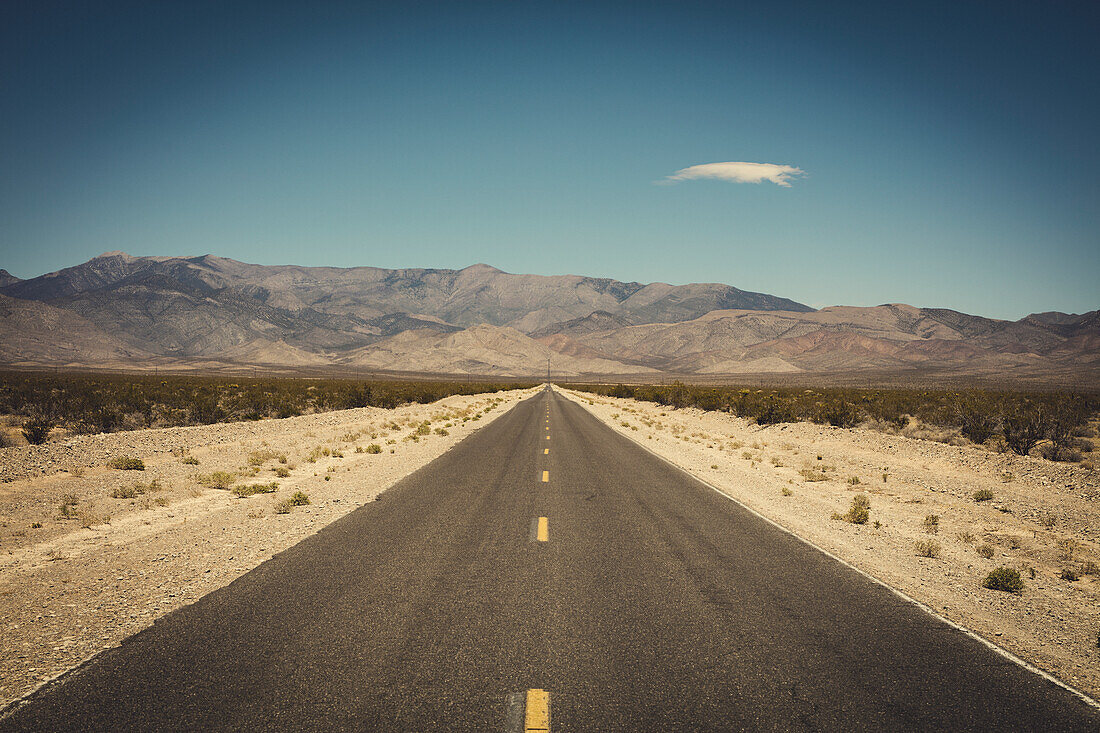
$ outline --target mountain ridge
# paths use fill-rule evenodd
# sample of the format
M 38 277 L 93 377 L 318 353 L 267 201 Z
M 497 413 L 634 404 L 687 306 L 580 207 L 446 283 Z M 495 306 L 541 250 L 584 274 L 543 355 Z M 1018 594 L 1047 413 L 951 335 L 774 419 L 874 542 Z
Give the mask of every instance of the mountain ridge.
M 568 374 L 711 374 L 821 372 L 926 368 L 988 373 L 1067 368 L 1100 369 L 1100 310 L 1082 314 L 1034 313 L 1014 322 L 893 302 L 874 307 L 832 306 L 816 310 L 795 301 L 718 283 L 647 284 L 573 275 L 545 276 L 508 273 L 481 262 L 462 269 L 255 265 L 213 255 L 137 257 L 115 250 L 78 265 L 30 279 L 0 279 L 0 296 L 11 317 L 0 329 L 0 357 L 5 363 L 56 364 L 90 363 L 147 363 L 150 359 L 294 366 L 355 366 L 402 371 L 518 375 L 538 373 L 547 356 Z M 95 338 L 71 338 L 65 329 L 76 329 Z

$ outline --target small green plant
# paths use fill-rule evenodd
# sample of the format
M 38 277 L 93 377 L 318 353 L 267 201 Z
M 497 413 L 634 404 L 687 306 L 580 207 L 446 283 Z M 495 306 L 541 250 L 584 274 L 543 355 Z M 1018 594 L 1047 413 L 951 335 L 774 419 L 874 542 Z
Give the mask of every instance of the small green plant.
M 288 477 L 290 473 L 288 468 L 280 465 L 273 468 L 273 471 L 277 477 L 282 478 Z
M 923 526 L 926 533 L 933 534 L 937 534 L 939 530 L 939 522 L 940 518 L 939 515 L 931 514 L 925 517 L 923 521 Z
M 296 491 L 289 499 L 293 504 L 295 506 L 310 505 L 310 501 L 307 495 L 301 491 Z
M 853 486 L 858 485 L 862 482 L 858 476 L 851 476 L 848 480 L 848 484 Z
M 182 458 L 181 463 L 185 465 L 199 465 L 199 459 L 189 455 Z
M 135 499 L 139 494 L 136 486 L 131 486 L 129 487 L 118 487 L 114 488 L 111 494 L 112 498 L 121 499 Z
M 785 487 L 784 486 L 781 490 L 783 496 L 787 497 L 793 495 L 793 493 L 789 488 Z
M 975 536 L 970 532 L 962 532 L 957 535 L 958 540 L 966 544 L 972 544 L 975 540 Z
M 232 493 L 241 498 L 246 498 L 258 494 L 265 494 L 274 493 L 278 488 L 278 482 L 271 482 L 266 484 L 260 484 L 242 485 L 236 486 L 232 489 Z
M 129 456 L 120 456 L 109 461 L 107 465 L 110 468 L 122 470 L 133 470 L 144 471 L 146 467 L 140 458 Z
M 33 529 L 38 529 L 43 527 L 41 526 L 43 526 L 41 522 L 35 521 L 37 522 L 34 522 L 29 526 Z
M 995 497 L 991 489 L 980 489 L 973 494 L 972 497 L 975 502 L 982 502 L 991 500 Z
M 984 543 L 975 548 L 976 552 L 982 557 L 987 559 L 991 559 L 994 555 L 994 549 L 991 545 Z
M 824 471 L 820 471 L 808 468 L 799 470 L 800 475 L 803 476 L 804 480 L 808 482 L 819 482 L 826 481 L 830 478 Z
M 940 555 L 941 547 L 938 542 L 930 539 L 917 541 L 915 545 L 915 549 L 918 556 L 930 558 L 936 558 Z
M 365 452 L 368 454 L 378 454 L 382 453 L 382 448 L 379 444 L 373 443 L 366 447 Z
M 990 572 L 982 582 L 982 586 L 989 589 L 1018 594 L 1021 593 L 1024 587 L 1023 581 L 1018 571 L 1015 569 L 1001 566 Z
M 885 471 L 882 475 L 882 481 L 883 483 L 887 483 L 888 475 Z

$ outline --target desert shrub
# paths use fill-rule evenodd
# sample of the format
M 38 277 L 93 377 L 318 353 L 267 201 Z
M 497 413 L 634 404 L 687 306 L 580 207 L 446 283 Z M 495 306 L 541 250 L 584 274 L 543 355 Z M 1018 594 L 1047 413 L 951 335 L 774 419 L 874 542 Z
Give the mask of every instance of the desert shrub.
M 253 466 L 262 466 L 268 461 L 277 459 L 281 463 L 286 463 L 287 457 L 285 453 L 278 452 L 267 449 L 262 450 L 252 451 L 248 456 L 248 463 Z
M 79 522 L 82 528 L 90 528 L 96 524 L 105 524 L 110 522 L 110 515 L 98 513 L 89 507 L 84 507 L 76 510 L 76 518 Z
M 984 558 L 989 559 L 993 557 L 995 552 L 993 547 L 987 543 L 983 543 L 975 548 L 977 553 Z
M 1059 576 L 1063 580 L 1069 581 L 1071 582 L 1079 580 L 1080 577 L 1078 572 L 1072 568 L 1064 568 Z
M 804 480 L 808 482 L 818 482 L 827 481 L 830 477 L 823 471 L 816 470 L 814 469 L 806 468 L 799 471 L 800 475 L 803 476 Z
M 136 486 L 131 486 L 127 487 L 118 487 L 114 488 L 111 494 L 112 498 L 121 499 L 135 499 L 139 494 L 138 490 Z
M 995 399 L 987 393 L 971 393 L 960 396 L 954 406 L 960 432 L 968 439 L 977 444 L 984 444 L 1000 427 L 1000 420 Z
M 939 515 L 929 514 L 923 519 L 923 527 L 926 532 L 930 534 L 937 534 L 939 530 L 939 522 L 940 518 Z
M 290 501 L 296 506 L 307 505 L 311 503 L 307 495 L 301 491 L 297 491 L 290 497 Z
M 115 458 L 108 462 L 107 467 L 120 470 L 133 470 L 144 471 L 146 467 L 140 458 L 129 456 L 121 456 Z
M 263 494 L 274 493 L 278 488 L 278 482 L 272 482 L 265 484 L 238 485 L 232 488 L 232 493 L 241 498 L 244 498 L 258 494 Z
M 929 539 L 917 541 L 915 545 L 915 550 L 918 556 L 930 558 L 936 558 L 940 555 L 941 547 L 938 542 Z
M 811 414 L 811 418 L 813 422 L 830 425 L 842 428 L 851 428 L 858 424 L 862 417 L 858 407 L 844 399 L 840 399 L 816 404 Z
M 1041 455 L 1048 460 L 1057 462 L 1072 463 L 1076 463 L 1084 460 L 1084 455 L 1079 449 L 1072 445 L 1062 445 L 1051 443 L 1043 446 L 1040 450 Z
M 208 488 L 221 489 L 228 489 L 237 477 L 235 473 L 220 471 L 215 471 L 208 474 L 199 474 L 194 478 L 198 483 Z
M 1012 451 L 1020 455 L 1026 456 L 1045 437 L 1048 427 L 1048 417 L 1044 406 L 1040 403 L 1013 406 L 1002 418 L 1002 429 L 1005 442 Z
M 1057 545 L 1059 552 L 1059 559 L 1066 561 L 1072 561 L 1080 547 L 1080 543 L 1075 538 L 1064 538 L 1058 541 Z
M 990 572 L 982 582 L 982 586 L 989 589 L 1019 594 L 1021 593 L 1024 587 L 1023 581 L 1018 571 L 1012 568 L 1003 567 L 999 567 Z
M 22 433 L 27 442 L 33 445 L 37 445 L 45 443 L 52 429 L 56 426 L 57 422 L 51 418 L 41 415 L 36 415 L 25 421 L 22 427 Z
M 284 466 L 278 466 L 272 469 L 276 476 L 280 478 L 285 478 L 289 476 L 289 469 Z
M 382 448 L 379 444 L 373 443 L 366 447 L 365 452 L 369 454 L 378 454 L 382 453 Z
M 869 519 L 870 505 L 869 498 L 863 494 L 858 494 L 852 498 L 848 512 L 843 515 L 834 515 L 835 518 L 854 524 L 866 524 Z
M 993 492 L 989 489 L 980 489 L 973 494 L 972 497 L 975 502 L 991 501 L 994 497 Z

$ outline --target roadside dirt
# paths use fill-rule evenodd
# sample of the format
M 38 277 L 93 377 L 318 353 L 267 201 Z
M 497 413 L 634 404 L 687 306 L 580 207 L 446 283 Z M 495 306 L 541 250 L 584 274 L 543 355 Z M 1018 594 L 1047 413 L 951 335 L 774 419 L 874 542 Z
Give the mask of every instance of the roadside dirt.
M 157 618 L 227 584 L 278 553 L 367 502 L 534 392 L 528 390 L 469 396 L 453 396 L 428 405 L 407 405 L 397 409 L 365 408 L 275 420 L 85 436 L 39 446 L 0 449 L 0 704 L 8 703 L 153 623 Z M 273 493 L 238 497 L 231 488 L 276 483 Z M 110 461 L 125 457 L 141 459 L 144 470 L 109 469 Z M 284 505 L 299 490 L 309 497 L 307 505 Z
M 1085 468 L 981 449 L 889 435 L 859 428 L 849 430 L 803 423 L 762 426 L 725 413 L 664 407 L 656 404 L 559 390 L 588 408 L 603 422 L 784 527 L 1096 699 L 1100 689 L 1100 474 Z M 981 587 L 986 574 L 1001 565 L 1020 571 L 1025 587 L 1020 595 Z M 870 498 L 870 520 L 862 526 L 832 517 L 846 514 L 858 493 Z M 936 557 L 919 556 L 916 545 L 931 542 Z M 993 499 L 975 501 L 976 492 L 989 491 Z M 1062 579 L 1066 570 L 1078 574 L 1078 580 Z

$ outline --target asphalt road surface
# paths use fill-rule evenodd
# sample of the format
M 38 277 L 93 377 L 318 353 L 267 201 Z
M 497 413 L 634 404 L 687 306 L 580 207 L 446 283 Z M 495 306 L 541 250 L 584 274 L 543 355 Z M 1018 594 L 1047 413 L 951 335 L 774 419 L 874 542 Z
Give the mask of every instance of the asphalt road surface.
M 171 615 L 11 708 L 0 730 L 193 730 L 560 731 L 901 730 L 1100 730 L 1100 714 L 1086 703 L 764 521 L 608 429 L 580 406 L 542 391 L 366 505 L 218 591 Z

